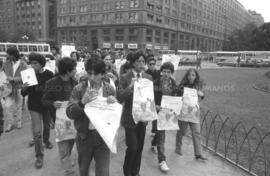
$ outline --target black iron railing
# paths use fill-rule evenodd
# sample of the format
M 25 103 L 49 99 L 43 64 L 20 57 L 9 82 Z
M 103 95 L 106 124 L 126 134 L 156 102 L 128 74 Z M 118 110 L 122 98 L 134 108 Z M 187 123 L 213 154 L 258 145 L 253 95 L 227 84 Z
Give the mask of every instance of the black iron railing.
M 247 130 L 246 126 L 243 122 L 239 122 L 235 123 L 232 118 L 223 115 L 209 110 L 202 109 L 201 118 L 201 132 L 203 145 L 211 151 L 218 155 L 224 159 L 252 175 L 257 176 L 270 176 L 270 132 L 262 135 L 260 131 L 257 127 L 253 127 Z

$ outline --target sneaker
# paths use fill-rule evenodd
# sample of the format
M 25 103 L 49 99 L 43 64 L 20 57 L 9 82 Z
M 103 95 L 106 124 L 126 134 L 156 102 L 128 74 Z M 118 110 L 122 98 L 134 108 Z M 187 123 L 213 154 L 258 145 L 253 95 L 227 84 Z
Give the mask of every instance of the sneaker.
M 18 121 L 17 122 L 16 127 L 17 129 L 21 129 L 22 127 L 22 121 L 20 120 Z
M 37 157 L 35 164 L 35 166 L 37 169 L 41 169 L 43 165 L 43 157 Z
M 44 141 L 45 148 L 50 149 L 54 148 L 53 147 L 53 144 L 49 141 L 45 142 Z
M 198 160 L 206 161 L 207 159 L 207 158 L 201 155 L 195 155 L 195 159 Z
M 152 145 L 150 149 L 153 153 L 157 153 L 157 151 L 156 146 L 154 146 Z
M 167 165 L 166 161 L 162 161 L 159 165 L 160 170 L 163 172 L 168 172 L 170 170 L 168 166 Z
M 176 148 L 175 152 L 179 155 L 182 156 L 182 152 L 181 148 Z
M 14 129 L 14 125 L 10 124 L 8 124 L 6 129 L 5 132 L 9 132 L 13 130 Z
M 33 147 L 35 143 L 34 140 L 31 140 L 28 145 L 29 147 Z

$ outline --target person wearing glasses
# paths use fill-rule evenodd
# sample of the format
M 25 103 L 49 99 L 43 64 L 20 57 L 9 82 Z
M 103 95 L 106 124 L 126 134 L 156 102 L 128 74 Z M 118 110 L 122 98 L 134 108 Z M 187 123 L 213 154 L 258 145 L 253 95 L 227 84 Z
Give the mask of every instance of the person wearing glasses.
M 89 168 L 92 160 L 94 158 L 96 164 L 95 173 L 98 176 L 109 176 L 110 151 L 106 144 L 94 126 L 89 120 L 87 116 L 84 111 L 84 106 L 88 103 L 95 100 L 98 96 L 107 97 L 107 103 L 114 103 L 117 101 L 115 97 L 116 92 L 112 86 L 107 82 L 102 79 L 104 75 L 106 70 L 104 61 L 100 57 L 98 58 L 95 56 L 87 60 L 85 64 L 85 69 L 87 73 L 87 79 L 78 84 L 73 90 L 70 98 L 66 112 L 68 117 L 74 121 L 74 125 L 77 131 L 77 135 L 76 142 L 78 153 L 78 160 L 80 176 L 88 176 L 89 172 Z
M 121 120 L 121 124 L 125 129 L 125 136 L 127 148 L 123 167 L 123 171 L 125 176 L 139 176 L 139 173 L 141 164 L 141 160 L 144 143 L 147 122 L 138 122 L 137 125 L 134 121 L 132 113 L 133 96 L 134 82 L 138 79 L 144 78 L 147 79 L 152 80 L 151 75 L 144 72 L 145 67 L 145 63 L 146 57 L 142 52 L 139 51 L 134 53 L 130 60 L 130 63 L 132 67 L 131 71 L 121 76 L 117 94 L 118 101 L 123 104 L 123 108 Z

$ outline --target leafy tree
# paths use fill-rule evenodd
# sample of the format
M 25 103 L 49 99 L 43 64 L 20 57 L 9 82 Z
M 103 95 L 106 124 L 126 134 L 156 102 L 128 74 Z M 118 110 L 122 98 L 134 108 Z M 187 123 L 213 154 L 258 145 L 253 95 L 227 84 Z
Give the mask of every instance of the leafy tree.
M 264 24 L 254 31 L 252 40 L 251 41 L 251 49 L 254 50 L 270 50 L 270 23 L 266 23 Z
M 28 29 L 18 29 L 16 33 L 11 37 L 12 42 L 36 42 L 37 40 L 37 39 L 34 32 L 32 30 Z M 27 36 L 28 37 L 24 39 L 23 36 Z

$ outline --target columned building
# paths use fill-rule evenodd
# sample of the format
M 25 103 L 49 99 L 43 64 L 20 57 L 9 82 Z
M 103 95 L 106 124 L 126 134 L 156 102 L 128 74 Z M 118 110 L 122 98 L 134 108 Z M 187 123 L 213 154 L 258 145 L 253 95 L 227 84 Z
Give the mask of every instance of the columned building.
M 237 0 L 59 0 L 57 4 L 57 40 L 59 44 L 64 43 L 75 43 L 76 46 L 89 46 L 91 49 L 102 48 L 114 50 L 143 49 L 158 50 L 165 49 L 176 50 L 180 49 L 185 50 L 197 50 L 208 51 L 221 50 L 223 42 L 233 30 L 242 28 L 252 21 L 250 14 Z

